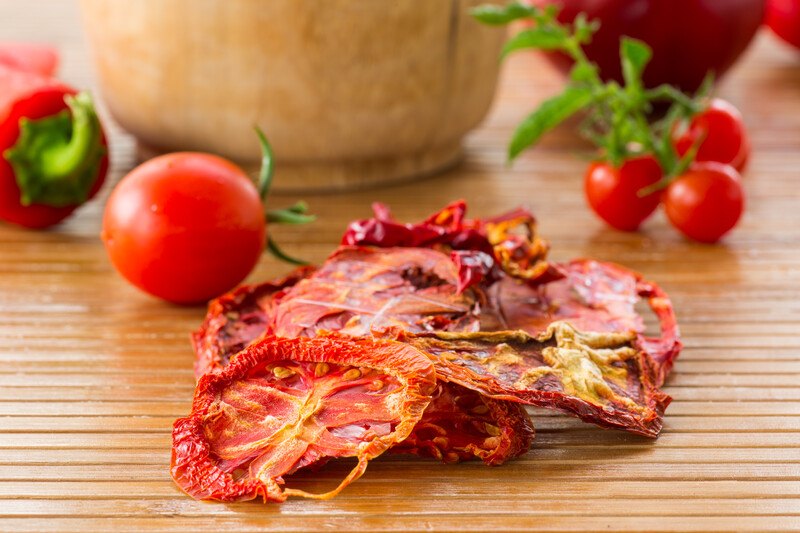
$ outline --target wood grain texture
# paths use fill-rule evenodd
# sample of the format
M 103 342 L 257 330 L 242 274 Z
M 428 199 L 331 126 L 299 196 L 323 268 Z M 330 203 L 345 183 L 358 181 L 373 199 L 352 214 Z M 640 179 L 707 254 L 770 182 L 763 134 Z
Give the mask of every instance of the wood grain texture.
M 676 399 L 666 412 L 664 434 L 655 442 L 618 432 L 604 431 L 543 410 L 532 411 L 538 432 L 533 449 L 525 457 L 497 469 L 475 464 L 445 466 L 420 459 L 390 457 L 373 462 L 364 477 L 331 501 L 290 501 L 282 505 L 198 503 L 183 495 L 168 476 L 170 430 L 173 419 L 187 412 L 193 389 L 188 333 L 200 323 L 204 309 L 172 307 L 136 292 L 112 271 L 98 238 L 102 207 L 110 188 L 61 227 L 43 233 L 0 225 L 0 531 L 165 531 L 424 530 L 663 531 L 800 530 L 800 139 L 800 58 L 765 33 L 720 86 L 720 93 L 741 109 L 752 134 L 754 153 L 744 178 L 750 204 L 740 228 L 720 247 L 689 244 L 671 230 L 660 213 L 640 234 L 622 234 L 605 229 L 584 207 L 581 189 L 584 164 L 575 154 L 586 148 L 565 127 L 509 168 L 504 165 L 504 147 L 512 129 L 536 101 L 558 90 L 559 76 L 532 55 L 516 57 L 504 67 L 499 98 L 487 122 L 467 139 L 465 164 L 442 176 L 402 186 L 343 195 L 305 196 L 320 218 L 313 226 L 274 230 L 289 252 L 320 262 L 333 249 L 348 219 L 368 215 L 371 200 L 389 201 L 400 218 L 414 220 L 459 197 L 467 198 L 475 215 L 490 215 L 523 202 L 531 204 L 558 260 L 584 255 L 623 263 L 662 283 L 674 300 L 687 344 L 666 389 Z M 65 78 L 78 85 L 92 85 L 91 71 L 71 2 L 0 2 L 3 39 L 51 40 L 63 49 Z M 113 183 L 135 164 L 131 138 L 112 125 Z M 306 489 L 331 487 L 347 466 L 334 464 L 317 475 L 301 475 L 296 483 Z M 288 269 L 265 256 L 250 280 L 277 276 Z M 290 203 L 296 196 L 280 196 L 274 202 Z

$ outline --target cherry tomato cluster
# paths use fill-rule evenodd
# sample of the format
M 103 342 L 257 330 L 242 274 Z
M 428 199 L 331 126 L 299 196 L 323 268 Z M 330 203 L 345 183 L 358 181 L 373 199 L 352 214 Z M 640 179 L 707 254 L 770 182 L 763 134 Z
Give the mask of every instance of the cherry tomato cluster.
M 681 157 L 691 150 L 695 150 L 694 162 L 678 176 L 665 178 L 657 159 L 651 155 L 628 158 L 619 167 L 607 162 L 595 162 L 588 168 L 585 178 L 585 195 L 590 206 L 598 216 L 614 228 L 625 231 L 635 231 L 663 203 L 667 217 L 675 228 L 693 240 L 709 243 L 716 242 L 736 225 L 744 209 L 744 197 L 739 174 L 747 162 L 750 150 L 749 138 L 740 114 L 734 106 L 723 100 L 715 98 L 710 101 L 706 108 L 673 132 L 672 138 L 675 150 Z

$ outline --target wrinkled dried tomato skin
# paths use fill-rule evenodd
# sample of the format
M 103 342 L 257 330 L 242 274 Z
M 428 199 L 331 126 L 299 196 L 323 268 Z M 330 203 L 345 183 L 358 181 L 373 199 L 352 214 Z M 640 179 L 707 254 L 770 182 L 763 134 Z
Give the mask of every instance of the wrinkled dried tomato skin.
M 433 358 L 438 378 L 454 382 L 493 398 L 520 402 L 559 410 L 602 427 L 621 429 L 649 437 L 656 437 L 661 430 L 663 413 L 671 399 L 656 387 L 649 358 L 636 347 L 636 334 L 596 333 L 579 333 L 566 322 L 551 324 L 547 331 L 534 338 L 521 331 L 486 333 L 426 333 L 418 334 L 400 333 L 399 337 Z
M 174 422 L 171 474 L 179 487 L 195 498 L 234 501 L 262 498 L 266 501 L 282 501 L 291 495 L 323 499 L 332 497 L 363 473 L 369 461 L 409 435 L 430 402 L 436 384 L 433 366 L 428 358 L 411 347 L 400 343 L 363 339 L 358 340 L 331 335 L 312 339 L 264 337 L 235 356 L 223 371 L 204 375 L 198 383 L 191 414 Z M 311 494 L 300 490 L 283 487 L 283 476 L 306 466 L 319 463 L 335 457 L 356 457 L 359 463 L 335 490 L 322 494 Z
M 544 282 L 561 277 L 561 273 L 546 262 L 549 245 L 537 235 L 535 219 L 529 209 L 519 208 L 496 217 L 485 219 L 466 219 L 466 204 L 462 199 L 450 204 L 420 223 L 415 224 L 401 223 L 394 220 L 388 207 L 379 203 L 373 204 L 374 218 L 356 221 L 349 225 L 341 241 L 342 245 L 365 245 L 385 248 L 395 247 L 442 248 L 458 251 L 482 252 L 493 259 L 494 264 L 479 276 L 475 276 L 475 270 L 461 270 L 467 276 L 460 278 L 459 287 L 465 289 L 485 278 L 496 277 L 500 270 L 533 284 Z M 516 228 L 524 228 L 524 234 L 519 234 Z
M 227 365 L 230 357 L 242 350 L 256 338 L 268 333 L 273 309 L 275 305 L 290 287 L 313 272 L 314 267 L 300 267 L 282 279 L 251 285 L 243 285 L 211 301 L 204 322 L 198 330 L 192 333 L 192 343 L 196 356 L 194 367 L 196 380 L 209 371 L 217 371 Z
M 392 448 L 391 453 L 409 453 L 422 456 L 430 456 L 447 463 L 478 459 L 492 467 L 524 454 L 529 450 L 535 434 L 533 425 L 522 404 L 493 399 L 454 383 L 440 382 L 431 402 L 409 437 Z
M 534 336 L 544 331 L 555 321 L 566 320 L 580 331 L 609 332 L 637 331 L 639 345 L 651 359 L 657 387 L 662 385 L 682 347 L 675 313 L 669 298 L 657 284 L 643 279 L 640 274 L 615 264 L 586 259 L 580 259 L 557 266 L 565 274 L 564 278 L 534 288 L 507 277 L 490 287 L 491 310 L 481 315 L 481 330 L 491 331 L 520 329 Z M 661 335 L 657 338 L 645 336 L 643 320 L 634 307 L 641 298 L 646 299 L 659 320 Z
M 453 330 L 458 331 L 478 330 L 475 298 L 470 293 L 458 293 L 458 270 L 447 256 L 438 251 L 421 248 L 395 248 L 381 249 L 362 247 L 342 246 L 314 274 L 299 282 L 287 292 L 275 308 L 273 330 L 279 336 L 312 336 L 321 330 L 339 331 L 352 336 L 369 335 L 372 330 L 398 327 L 411 331 Z

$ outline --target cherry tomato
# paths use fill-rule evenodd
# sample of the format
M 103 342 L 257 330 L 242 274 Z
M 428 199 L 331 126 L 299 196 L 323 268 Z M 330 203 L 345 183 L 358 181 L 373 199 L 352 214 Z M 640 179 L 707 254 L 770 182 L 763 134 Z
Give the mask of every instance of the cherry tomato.
M 702 162 L 693 164 L 688 171 L 667 187 L 663 198 L 666 214 L 673 226 L 686 236 L 697 241 L 708 243 L 716 242 L 734 227 L 740 218 L 744 207 L 744 196 L 738 172 L 731 166 L 715 162 Z
M 739 171 L 743 169 L 748 159 L 750 151 L 750 141 L 740 113 L 734 106 L 725 100 L 713 98 L 706 109 L 693 117 L 686 129 L 675 141 L 676 149 L 681 156 L 685 154 L 696 141 L 702 139 L 694 161 L 712 161 L 731 165 Z
M 657 161 L 651 155 L 626 160 L 619 169 L 606 162 L 597 162 L 590 165 L 585 176 L 585 193 L 588 203 L 598 216 L 614 228 L 625 231 L 634 231 L 659 207 L 660 193 L 653 193 L 644 197 L 639 196 L 640 190 L 659 181 L 662 177 L 662 171 Z
M 800 49 L 800 0 L 768 0 L 765 22 L 772 30 L 776 34 L 786 42 Z
M 129 281 L 144 291 L 171 302 L 183 304 L 200 303 L 226 292 L 244 279 L 256 264 L 265 246 L 266 228 L 262 203 L 256 187 L 242 169 L 227 160 L 208 154 L 183 152 L 164 155 L 148 161 L 131 171 L 115 188 L 106 205 L 101 236 L 113 265 Z
M 664 83 L 675 85 L 687 92 L 695 92 L 709 71 L 714 71 L 718 79 L 728 70 L 747 47 L 762 23 L 765 0 L 526 0 L 539 4 L 557 4 L 563 7 L 558 18 L 562 21 L 572 21 L 579 13 L 585 12 L 589 20 L 599 20 L 602 26 L 584 50 L 590 60 L 598 64 L 602 78 L 623 81 L 619 56 L 620 38 L 625 35 L 644 41 L 653 48 L 653 59 L 644 72 L 644 83 L 649 88 Z M 557 65 L 566 69 L 571 62 L 563 54 L 547 54 Z

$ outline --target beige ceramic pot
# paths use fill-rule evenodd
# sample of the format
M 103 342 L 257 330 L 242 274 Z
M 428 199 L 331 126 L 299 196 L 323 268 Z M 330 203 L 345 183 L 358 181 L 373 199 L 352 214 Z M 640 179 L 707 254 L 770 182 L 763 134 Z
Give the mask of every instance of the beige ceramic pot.
M 390 182 L 432 173 L 458 161 L 462 136 L 484 118 L 494 94 L 503 30 L 483 26 L 469 17 L 467 9 L 485 0 L 81 0 L 82 12 L 105 102 L 121 125 L 135 135 L 147 152 L 198 150 L 215 152 L 253 168 L 259 163 L 259 148 L 252 127 L 259 124 L 272 142 L 277 159 L 276 187 L 283 189 L 338 189 Z

